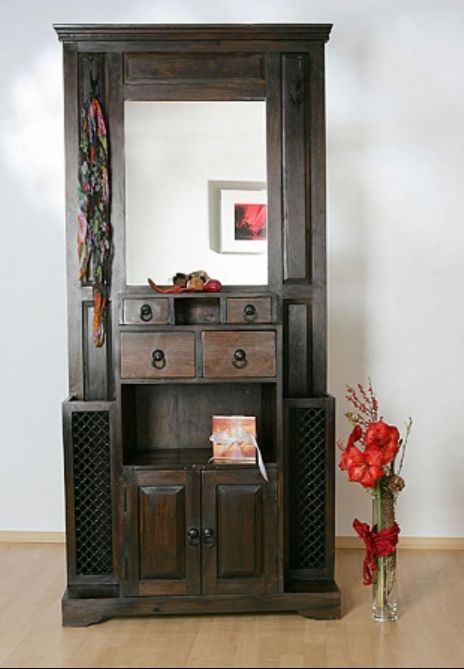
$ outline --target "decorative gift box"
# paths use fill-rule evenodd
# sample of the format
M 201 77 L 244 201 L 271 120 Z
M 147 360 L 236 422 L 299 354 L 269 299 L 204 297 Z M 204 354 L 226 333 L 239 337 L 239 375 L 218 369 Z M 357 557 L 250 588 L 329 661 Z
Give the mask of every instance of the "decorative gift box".
M 210 438 L 213 444 L 213 455 L 211 459 L 214 462 L 237 464 L 257 464 L 264 479 L 268 482 L 268 477 L 257 441 L 256 422 L 256 416 L 212 416 L 212 434 Z
M 232 461 L 235 463 L 256 463 L 256 417 L 252 416 L 212 416 L 212 433 L 211 440 L 213 444 L 213 461 Z

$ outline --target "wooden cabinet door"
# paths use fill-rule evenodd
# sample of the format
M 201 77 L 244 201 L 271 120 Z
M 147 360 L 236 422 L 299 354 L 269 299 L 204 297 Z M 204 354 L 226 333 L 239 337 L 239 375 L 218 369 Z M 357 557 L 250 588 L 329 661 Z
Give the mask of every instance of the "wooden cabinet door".
M 275 472 L 269 471 L 269 482 L 265 481 L 257 470 L 248 469 L 240 471 L 236 469 L 228 471 L 223 470 L 202 472 L 202 594 L 262 593 L 275 591 L 277 579 L 277 522 Z
M 177 470 L 164 471 L 132 470 L 129 488 L 128 507 L 126 526 L 128 553 L 126 557 L 126 595 L 175 595 L 198 594 L 200 590 L 200 554 L 201 548 L 200 525 L 200 480 L 198 472 Z

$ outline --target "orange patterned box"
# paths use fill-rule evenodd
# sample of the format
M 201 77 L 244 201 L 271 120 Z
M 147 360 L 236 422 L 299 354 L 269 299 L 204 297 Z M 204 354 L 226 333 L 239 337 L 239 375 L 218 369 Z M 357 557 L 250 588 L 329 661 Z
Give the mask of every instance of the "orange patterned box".
M 213 460 L 218 460 L 235 462 L 240 463 L 256 463 L 256 416 L 212 416 L 212 433 L 211 440 L 213 443 Z

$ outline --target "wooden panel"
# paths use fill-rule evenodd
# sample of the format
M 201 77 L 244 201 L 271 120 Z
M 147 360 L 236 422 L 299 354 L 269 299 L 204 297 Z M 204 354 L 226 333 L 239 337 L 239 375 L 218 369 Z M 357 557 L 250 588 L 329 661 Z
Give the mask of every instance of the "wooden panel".
M 227 300 L 227 323 L 268 323 L 272 321 L 271 298 L 231 298 Z
M 285 392 L 288 397 L 304 397 L 310 393 L 311 383 L 311 303 L 302 301 L 300 302 L 287 302 L 285 306 L 286 336 L 285 358 L 286 376 L 286 385 Z
M 129 470 L 129 485 L 128 506 L 125 527 L 126 536 L 128 543 L 128 555 L 125 572 L 126 583 L 125 588 L 128 595 L 191 594 L 200 593 L 200 542 L 193 546 L 187 539 L 187 531 L 192 528 L 200 529 L 200 484 L 198 472 L 177 470 L 171 471 Z
M 262 569 L 263 505 L 262 484 L 257 485 L 218 485 L 217 491 L 218 562 L 217 571 L 219 578 L 242 577 L 258 577 Z
M 193 333 L 142 333 L 121 333 L 121 378 L 154 378 L 191 377 L 195 376 L 195 338 Z M 154 351 L 162 351 L 163 359 L 158 361 L 159 367 L 155 367 L 152 363 Z
M 123 324 L 169 324 L 169 298 L 155 298 L 153 299 L 125 299 L 123 305 Z
M 108 390 L 109 382 L 108 376 L 109 362 L 111 359 L 111 319 L 108 317 L 111 312 L 111 303 L 108 307 L 106 318 L 106 333 L 104 345 L 101 347 L 95 347 L 93 340 L 92 322 L 93 320 L 93 302 L 86 301 L 82 303 L 83 315 L 83 340 L 84 348 L 83 352 L 84 368 L 84 399 L 88 401 L 103 400 L 109 399 L 109 394 Z
M 251 332 L 235 331 L 226 332 L 202 332 L 203 350 L 203 372 L 205 377 L 217 378 L 238 377 L 272 377 L 276 375 L 276 333 L 269 331 L 255 331 Z M 236 351 L 244 351 L 246 359 L 241 362 L 233 358 Z
M 281 58 L 279 53 L 268 53 L 266 57 L 266 75 L 267 83 L 266 106 L 266 138 L 267 160 L 268 224 L 268 283 L 269 289 L 280 292 L 283 278 L 283 255 L 282 251 L 283 243 L 282 218 L 282 181 L 283 177 L 282 168 L 283 135 L 282 130 L 282 96 L 281 73 Z
M 204 594 L 249 593 L 271 592 L 276 590 L 277 576 L 277 562 L 274 558 L 277 554 L 276 531 L 278 522 L 276 508 L 275 485 L 275 471 L 268 470 L 269 482 L 265 482 L 258 470 L 243 470 L 231 469 L 227 471 L 202 471 L 202 522 L 203 536 L 202 559 L 202 589 Z M 209 537 L 204 539 L 205 530 L 210 532 Z
M 78 173 L 77 169 L 79 140 L 79 59 L 75 45 L 67 45 L 63 48 L 64 87 L 65 143 L 66 165 L 66 255 L 67 277 L 67 297 L 69 368 L 68 375 L 69 393 L 80 399 L 84 399 L 84 375 L 82 330 L 82 304 L 83 290 L 78 279 L 79 273 L 79 262 L 76 247 L 76 224 Z
M 140 564 L 139 573 L 141 579 L 154 578 L 167 578 L 180 579 L 185 578 L 185 490 L 183 486 L 167 485 L 157 485 L 139 487 Z
M 311 120 L 310 135 L 309 139 L 311 147 L 310 157 L 311 165 L 311 209 L 312 279 L 319 288 L 315 294 L 313 305 L 313 385 L 312 390 L 315 395 L 322 395 L 326 393 L 327 387 L 327 311 L 326 278 L 326 170 L 325 117 L 324 70 L 324 50 L 322 45 L 311 45 L 310 58 L 311 98 L 310 102 L 311 106 L 310 114 Z
M 306 74 L 309 59 L 305 55 L 287 54 L 282 57 L 283 93 L 283 196 L 284 262 L 284 282 L 309 280 L 310 253 L 308 204 L 309 196 L 308 151 L 306 137 L 308 82 Z
M 151 86 L 146 83 L 128 83 L 124 85 L 124 100 L 147 101 L 239 101 L 262 100 L 266 98 L 266 82 L 258 79 L 230 79 L 222 81 L 216 79 L 202 80 L 201 85 L 196 81 L 190 81 L 186 80 L 177 82 L 173 79 L 168 82 L 157 82 L 156 85 Z
M 172 54 L 160 53 L 126 53 L 124 58 L 125 66 L 125 81 L 129 83 L 170 81 L 174 79 L 177 81 L 185 79 L 189 81 L 194 81 L 216 79 L 243 79 L 252 78 L 263 79 L 263 58 L 261 54 L 221 54 L 217 53 L 195 54 L 176 53 Z

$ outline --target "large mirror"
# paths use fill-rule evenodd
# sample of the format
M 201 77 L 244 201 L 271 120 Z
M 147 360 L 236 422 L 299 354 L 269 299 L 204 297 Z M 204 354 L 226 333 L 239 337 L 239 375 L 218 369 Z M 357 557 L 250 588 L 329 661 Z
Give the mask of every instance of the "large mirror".
M 128 285 L 145 285 L 149 276 L 160 285 L 171 284 L 174 273 L 203 270 L 226 285 L 266 285 L 268 281 L 266 167 L 266 102 L 141 102 L 126 101 L 125 106 L 126 207 L 126 275 Z

